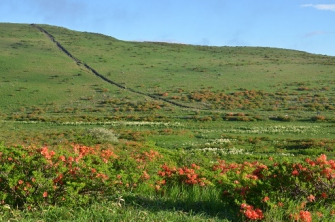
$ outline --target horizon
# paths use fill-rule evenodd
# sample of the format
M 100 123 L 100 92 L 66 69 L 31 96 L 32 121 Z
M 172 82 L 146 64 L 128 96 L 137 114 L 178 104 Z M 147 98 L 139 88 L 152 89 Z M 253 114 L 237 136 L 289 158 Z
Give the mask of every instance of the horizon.
M 286 0 L 270 3 L 264 0 L 258 0 L 251 3 L 246 0 L 235 2 L 224 0 L 215 0 L 205 3 L 199 0 L 190 3 L 173 0 L 158 3 L 152 0 L 148 0 L 140 2 L 132 0 L 126 2 L 118 0 L 107 1 L 103 0 L 93 2 L 86 0 L 81 1 L 75 0 L 62 0 L 55 2 L 47 2 L 40 0 L 33 0 L 27 1 L 17 0 L 9 2 L 0 2 L 0 22 L 7 23 L 34 24 L 45 24 L 63 27 L 75 31 L 98 33 L 125 41 L 150 42 L 161 42 L 194 45 L 213 46 L 230 46 L 263 47 L 296 50 L 316 54 L 335 56 L 335 29 L 330 22 L 335 20 L 335 6 L 330 0 L 325 0 L 322 4 L 318 1 L 295 0 L 295 1 Z

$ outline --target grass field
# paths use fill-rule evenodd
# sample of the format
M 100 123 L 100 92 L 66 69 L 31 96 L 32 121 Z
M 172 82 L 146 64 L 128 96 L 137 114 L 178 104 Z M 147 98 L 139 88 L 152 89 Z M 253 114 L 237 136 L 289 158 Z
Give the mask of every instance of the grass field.
M 294 50 L 256 47 L 214 47 L 152 42 L 127 42 L 95 33 L 77 32 L 56 26 L 0 23 L 0 140 L 2 148 L 0 155 L 5 155 L 5 150 L 17 147 L 48 147 L 57 153 L 76 144 L 92 147 L 99 146 L 112 148 L 119 158 L 109 169 L 108 177 L 117 180 L 116 175 L 127 175 L 124 184 L 142 183 L 136 188 L 118 187 L 105 198 L 100 197 L 75 205 L 71 203 L 48 204 L 35 200 L 36 205 L 29 205 L 30 198 L 24 200 L 27 206 L 16 207 L 2 202 L 0 218 L 4 220 L 50 221 L 56 218 L 72 221 L 236 221 L 248 220 L 238 206 L 244 201 L 236 197 L 231 203 L 222 198 L 223 186 L 210 170 L 221 160 L 242 165 L 246 163 L 262 162 L 270 168 L 272 161 L 284 162 L 292 164 L 302 162 L 307 158 L 316 159 L 323 154 L 334 160 L 335 124 L 335 88 L 334 73 L 335 57 L 311 54 Z M 311 185 L 306 185 L 301 178 L 299 185 L 300 191 L 295 191 L 294 198 L 278 195 L 283 192 L 262 185 L 263 192 L 249 191 L 254 195 L 267 195 L 271 198 L 284 198 L 289 204 L 284 208 L 258 201 L 252 195 L 246 200 L 263 210 L 266 221 L 295 221 L 296 206 L 301 204 L 306 195 L 315 195 L 318 201 L 303 206 L 300 210 L 313 212 L 313 221 L 331 221 L 335 203 L 331 192 L 326 202 L 314 192 Z M 198 173 L 212 182 L 210 186 L 185 186 L 182 178 L 176 177 L 160 194 L 157 172 L 165 164 L 189 171 L 193 165 L 202 167 Z M 163 158 L 147 157 L 139 161 L 137 157 L 158 152 Z M 0 185 L 0 200 L 8 200 L 4 185 Z M 11 184 L 24 179 L 20 173 L 7 181 Z M 234 187 L 235 178 L 225 182 L 228 188 Z M 0 174 L 0 181 L 5 181 L 8 174 Z M 115 168 L 117 164 L 123 163 L 124 167 Z M 150 174 L 150 179 L 142 179 Z M 335 184 L 331 179 L 330 187 Z

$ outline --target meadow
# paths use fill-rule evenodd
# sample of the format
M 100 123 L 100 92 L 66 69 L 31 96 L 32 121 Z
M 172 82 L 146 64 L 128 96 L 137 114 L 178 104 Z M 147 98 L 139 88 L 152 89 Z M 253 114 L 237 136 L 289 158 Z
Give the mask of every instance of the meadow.
M 59 220 L 64 221 L 328 221 L 335 221 L 334 185 L 335 167 L 334 147 L 335 141 L 334 69 L 335 57 L 311 54 L 293 50 L 257 47 L 216 47 L 150 42 L 126 42 L 96 33 L 78 32 L 56 26 L 0 23 L 0 30 L 0 126 L 0 220 L 41 221 Z

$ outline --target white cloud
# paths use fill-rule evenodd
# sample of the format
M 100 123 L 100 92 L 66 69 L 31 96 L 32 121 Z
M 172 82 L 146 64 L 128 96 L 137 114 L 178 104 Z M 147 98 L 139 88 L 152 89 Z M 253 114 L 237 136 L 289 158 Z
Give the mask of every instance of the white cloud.
M 305 4 L 300 6 L 305 7 L 312 7 L 319 10 L 326 10 L 335 11 L 335 4 Z

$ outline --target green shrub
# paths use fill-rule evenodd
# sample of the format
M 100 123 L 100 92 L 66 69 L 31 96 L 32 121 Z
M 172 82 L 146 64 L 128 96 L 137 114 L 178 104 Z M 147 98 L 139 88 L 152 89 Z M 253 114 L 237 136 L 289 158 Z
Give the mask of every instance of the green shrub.
M 117 136 L 112 129 L 100 128 L 92 128 L 94 129 L 89 129 L 87 132 L 87 136 L 97 143 L 102 143 L 109 142 L 113 143 L 118 142 L 118 138 Z

